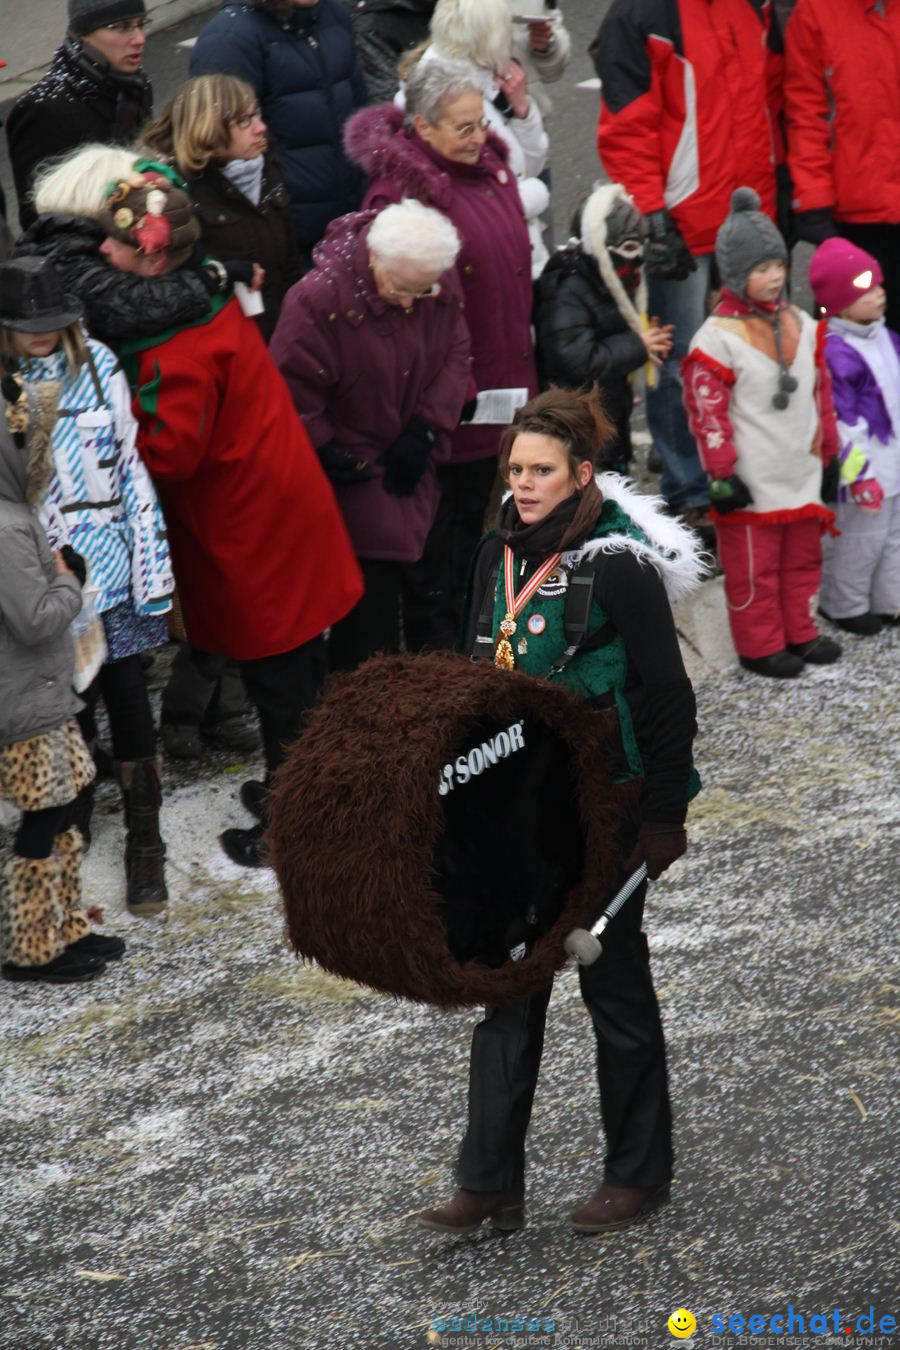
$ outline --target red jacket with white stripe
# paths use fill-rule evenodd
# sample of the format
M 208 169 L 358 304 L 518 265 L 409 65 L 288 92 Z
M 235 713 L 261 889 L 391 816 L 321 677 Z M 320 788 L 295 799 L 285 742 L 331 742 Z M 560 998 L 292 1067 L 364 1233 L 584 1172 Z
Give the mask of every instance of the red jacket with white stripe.
M 794 206 L 797 211 L 831 208 L 838 220 L 863 223 L 900 223 L 900 0 L 798 0 L 787 29 L 787 70 L 785 89 L 790 169 L 794 185 Z
M 692 253 L 701 254 L 714 250 L 716 232 L 728 213 L 732 190 L 741 184 L 755 187 L 768 214 L 775 214 L 775 164 L 782 159 L 779 122 L 783 68 L 780 33 L 770 0 L 614 0 L 590 50 L 603 86 L 597 145 L 604 168 L 612 179 L 623 184 L 644 215 L 667 206 Z

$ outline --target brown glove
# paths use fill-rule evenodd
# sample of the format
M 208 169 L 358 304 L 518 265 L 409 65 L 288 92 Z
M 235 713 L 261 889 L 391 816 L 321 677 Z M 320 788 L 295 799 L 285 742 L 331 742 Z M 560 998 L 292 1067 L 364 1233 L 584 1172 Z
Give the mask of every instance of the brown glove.
M 624 865 L 625 874 L 633 873 L 643 862 L 647 864 L 647 872 L 649 880 L 656 880 L 671 864 L 687 851 L 687 839 L 684 827 L 670 822 L 660 822 L 644 821 L 641 826 L 636 844 Z

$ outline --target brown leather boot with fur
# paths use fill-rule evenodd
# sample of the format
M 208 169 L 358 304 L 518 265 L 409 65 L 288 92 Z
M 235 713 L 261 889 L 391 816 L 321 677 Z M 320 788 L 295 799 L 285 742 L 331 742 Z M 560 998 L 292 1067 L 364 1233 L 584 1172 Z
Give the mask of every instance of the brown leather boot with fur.
M 156 758 L 138 761 L 117 763 L 117 774 L 124 799 L 127 834 L 125 854 L 127 907 L 131 913 L 141 916 L 158 914 L 168 901 L 164 867 L 166 848 L 159 831 L 159 814 L 161 803 L 160 770 L 162 762 Z
M 638 1222 L 668 1202 L 670 1195 L 670 1187 L 668 1183 L 657 1187 L 647 1188 L 616 1187 L 603 1183 L 587 1202 L 572 1212 L 570 1217 L 573 1228 L 578 1232 L 593 1233 L 610 1232 L 628 1227 Z
M 477 1192 L 460 1187 L 446 1205 L 440 1208 L 419 1213 L 417 1219 L 420 1224 L 432 1230 L 459 1235 L 470 1233 L 478 1229 L 486 1219 L 492 1228 L 504 1231 L 513 1231 L 525 1227 L 524 1191 L 490 1192 Z

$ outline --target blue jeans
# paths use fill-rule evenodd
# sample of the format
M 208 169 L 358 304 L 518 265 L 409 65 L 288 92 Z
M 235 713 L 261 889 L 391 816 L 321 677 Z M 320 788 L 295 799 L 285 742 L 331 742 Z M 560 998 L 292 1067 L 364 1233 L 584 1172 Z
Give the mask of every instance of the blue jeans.
M 648 279 L 648 308 L 650 316 L 658 316 L 661 324 L 674 323 L 672 353 L 658 372 L 656 389 L 646 391 L 646 413 L 649 430 L 662 461 L 661 490 L 667 503 L 678 510 L 709 505 L 707 477 L 700 463 L 694 439 L 689 429 L 683 402 L 680 364 L 687 352 L 691 340 L 706 318 L 706 298 L 709 290 L 712 254 L 696 257 L 697 270 L 681 281 Z

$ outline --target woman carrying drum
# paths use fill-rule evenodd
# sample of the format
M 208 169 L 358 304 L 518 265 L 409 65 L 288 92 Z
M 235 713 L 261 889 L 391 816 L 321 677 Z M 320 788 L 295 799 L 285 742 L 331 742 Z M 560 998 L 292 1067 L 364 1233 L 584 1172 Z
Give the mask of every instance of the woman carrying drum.
M 694 694 L 683 664 L 669 602 L 693 590 L 704 571 L 695 536 L 616 474 L 595 474 L 595 465 L 611 432 L 596 395 L 553 388 L 524 405 L 502 437 L 500 463 L 510 488 L 494 528 L 478 548 L 470 591 L 465 649 L 472 657 L 562 683 L 598 709 L 617 709 L 621 736 L 621 776 L 637 780 L 634 813 L 621 835 L 623 881 L 644 862 L 653 881 L 686 850 L 685 818 L 689 799 L 698 786 L 690 752 L 696 730 Z M 597 1036 L 597 1067 L 607 1148 L 603 1178 L 594 1195 L 570 1216 L 576 1231 L 603 1232 L 630 1225 L 667 1201 L 673 1160 L 664 1039 L 642 926 L 646 881 L 638 887 L 608 929 L 598 961 L 580 969 L 581 990 Z M 535 995 L 488 1009 L 473 1034 L 467 1128 L 457 1168 L 458 1190 L 445 1206 L 418 1215 L 424 1226 L 455 1235 L 472 1231 L 487 1219 L 498 1229 L 523 1227 L 525 1141 L 542 1052 L 546 1012 L 552 987 L 548 986 Z

